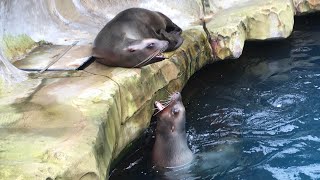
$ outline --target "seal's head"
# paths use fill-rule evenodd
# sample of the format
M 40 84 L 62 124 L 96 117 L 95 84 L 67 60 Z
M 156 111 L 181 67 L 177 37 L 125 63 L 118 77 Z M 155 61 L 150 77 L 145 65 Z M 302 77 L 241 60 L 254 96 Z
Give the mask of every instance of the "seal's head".
M 145 65 L 160 61 L 165 59 L 162 53 L 167 49 L 168 45 L 168 41 L 151 38 L 148 38 L 140 40 L 136 40 L 125 38 L 122 43 L 118 43 L 115 47 L 101 48 L 95 45 L 93 49 L 93 56 L 97 58 L 97 61 L 101 63 L 109 66 L 122 67 L 133 68 L 145 66 Z
M 132 40 L 126 47 L 122 49 L 121 57 L 122 59 L 136 62 L 136 63 L 133 67 L 141 67 L 152 62 L 156 62 L 164 59 L 164 56 L 161 54 L 167 49 L 168 45 L 168 41 L 151 38 L 147 38 L 149 39 L 136 40 Z
M 169 99 L 169 103 L 166 105 L 164 105 L 156 100 L 155 105 L 159 111 L 156 113 L 157 119 L 158 117 L 157 126 L 157 133 L 166 134 L 171 133 L 169 134 L 176 133 L 185 133 L 185 123 L 186 119 L 185 112 L 185 108 L 182 102 L 181 93 L 177 92 L 172 95 L 171 95 Z

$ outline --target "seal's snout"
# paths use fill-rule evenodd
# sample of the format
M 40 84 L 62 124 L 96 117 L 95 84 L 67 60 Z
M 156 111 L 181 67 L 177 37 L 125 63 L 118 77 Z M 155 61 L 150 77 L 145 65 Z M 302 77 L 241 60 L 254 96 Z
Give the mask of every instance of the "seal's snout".
M 161 53 L 167 50 L 169 46 L 169 42 L 165 40 L 159 40 L 158 47 L 159 45 L 160 53 Z
M 160 103 L 162 102 L 156 101 L 155 100 L 155 104 L 154 102 L 156 109 L 159 111 L 154 114 L 155 115 L 162 111 L 168 107 L 170 107 L 176 103 L 176 102 L 181 101 L 181 94 L 178 92 L 173 93 L 171 96 L 170 94 L 169 100 L 170 101 L 164 104 Z
M 171 101 L 177 101 L 181 100 L 181 93 L 179 92 L 175 92 L 175 93 L 171 95 Z

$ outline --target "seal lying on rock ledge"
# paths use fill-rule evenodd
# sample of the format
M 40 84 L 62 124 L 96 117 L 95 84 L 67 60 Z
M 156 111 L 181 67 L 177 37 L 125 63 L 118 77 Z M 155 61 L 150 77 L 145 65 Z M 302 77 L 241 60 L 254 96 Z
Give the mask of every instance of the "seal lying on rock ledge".
M 123 67 L 140 67 L 165 59 L 161 54 L 163 52 L 172 51 L 178 48 L 183 43 L 183 38 L 180 36 L 182 29 L 172 22 L 168 17 L 161 13 L 140 8 L 131 8 L 121 12 L 117 15 L 109 22 L 105 26 L 98 34 L 94 41 L 93 50 L 93 57 L 95 57 L 97 61 L 108 66 Z
M 186 165 L 190 163 L 193 159 L 193 154 L 189 148 L 187 144 L 186 132 L 185 127 L 186 117 L 185 108 L 182 102 L 181 93 L 177 92 L 170 96 L 170 102 L 165 106 L 156 100 L 155 105 L 159 111 L 156 115 L 157 119 L 156 134 L 155 143 L 153 147 L 152 154 L 153 163 L 158 167 L 167 168 L 171 168 Z

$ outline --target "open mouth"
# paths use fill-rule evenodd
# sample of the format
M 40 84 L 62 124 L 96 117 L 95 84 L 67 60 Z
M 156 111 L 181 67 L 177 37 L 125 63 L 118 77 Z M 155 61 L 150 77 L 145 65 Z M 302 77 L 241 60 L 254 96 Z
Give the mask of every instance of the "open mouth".
M 156 51 L 156 54 L 152 55 L 151 58 L 159 61 L 166 59 L 166 58 L 163 54 L 163 53 L 168 47 L 168 43 L 167 45 L 160 49 L 161 50 Z
M 160 51 L 160 53 L 153 57 L 152 59 L 154 59 L 158 61 L 160 61 L 166 59 L 166 58 Z
M 146 64 L 151 60 L 153 60 L 157 62 L 157 61 L 161 61 L 167 58 L 163 55 L 162 51 L 163 53 L 164 51 L 167 47 L 167 46 L 161 49 L 156 51 L 144 60 L 136 65 L 134 66 L 133 67 L 133 68 L 143 66 L 141 65 Z
M 154 102 L 157 111 L 155 112 L 153 116 L 155 116 L 162 111 L 168 106 L 171 104 L 171 100 L 168 101 L 170 102 L 164 102 L 164 104 L 160 103 L 162 102 L 156 101 L 155 100 L 155 104 Z
M 165 109 L 167 107 L 173 102 L 178 100 L 181 96 L 179 92 L 175 92 L 175 93 L 169 96 L 168 100 L 163 101 L 163 103 L 162 103 L 159 101 L 155 101 L 155 105 L 157 111 L 158 110 L 154 115 L 154 116 Z
M 158 101 L 155 101 L 155 105 L 157 109 L 159 112 L 163 110 L 165 107 L 165 106 Z

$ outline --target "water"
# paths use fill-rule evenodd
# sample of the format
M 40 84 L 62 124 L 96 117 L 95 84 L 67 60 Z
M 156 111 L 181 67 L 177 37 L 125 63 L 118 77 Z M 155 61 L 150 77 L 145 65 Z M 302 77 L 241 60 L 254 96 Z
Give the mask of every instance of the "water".
M 289 39 L 280 41 L 260 42 L 247 43 L 243 54 L 240 59 L 221 62 L 207 67 L 195 74 L 190 80 L 182 93 L 187 113 L 187 127 L 188 141 L 191 148 L 198 158 L 189 168 L 163 174 L 152 168 L 150 157 L 153 142 L 152 135 L 155 122 L 142 138 L 142 142 L 137 143 L 137 148 L 128 154 L 125 160 L 113 169 L 110 179 L 239 179 L 320 179 L 320 38 L 320 14 L 307 17 L 296 18 L 295 31 Z

